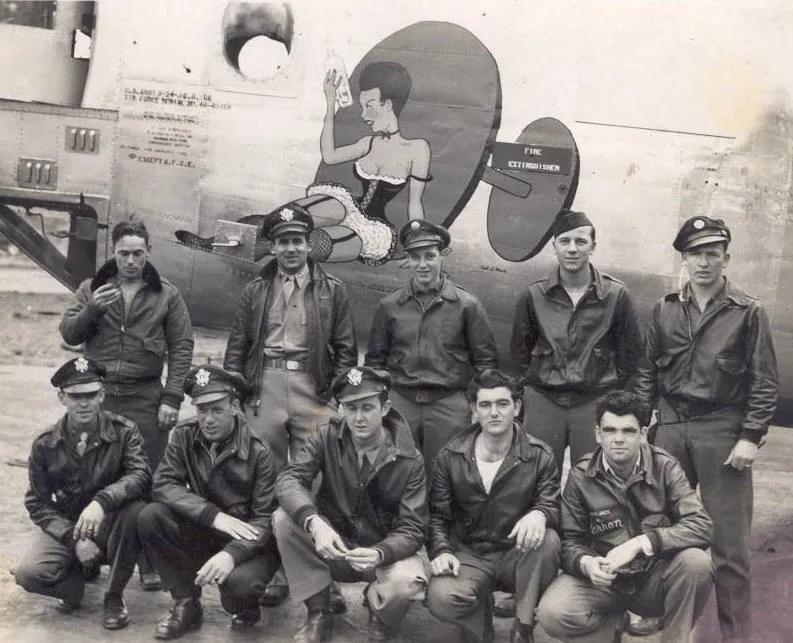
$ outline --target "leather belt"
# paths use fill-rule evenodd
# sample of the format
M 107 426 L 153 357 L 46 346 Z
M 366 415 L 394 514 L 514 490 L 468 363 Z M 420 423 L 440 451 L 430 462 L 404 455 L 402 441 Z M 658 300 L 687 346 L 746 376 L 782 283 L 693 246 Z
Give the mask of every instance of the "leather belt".
M 264 368 L 273 368 L 283 370 L 298 372 L 308 372 L 308 363 L 295 360 L 283 359 L 276 359 L 264 358 Z

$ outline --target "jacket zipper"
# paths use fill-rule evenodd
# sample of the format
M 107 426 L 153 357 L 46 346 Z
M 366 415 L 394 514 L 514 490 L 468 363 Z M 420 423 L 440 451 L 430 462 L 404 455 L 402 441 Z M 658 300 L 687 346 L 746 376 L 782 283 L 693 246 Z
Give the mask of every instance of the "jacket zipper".
M 120 328 L 119 347 L 119 354 L 116 366 L 116 371 L 115 394 L 119 394 L 120 388 L 119 390 L 118 378 L 120 375 L 120 369 L 124 348 L 126 332 L 126 320 L 128 315 L 122 292 L 121 302 L 122 312 L 122 319 Z M 145 283 L 134 295 L 130 303 L 130 312 L 134 306 L 133 305 L 139 294 L 146 286 Z

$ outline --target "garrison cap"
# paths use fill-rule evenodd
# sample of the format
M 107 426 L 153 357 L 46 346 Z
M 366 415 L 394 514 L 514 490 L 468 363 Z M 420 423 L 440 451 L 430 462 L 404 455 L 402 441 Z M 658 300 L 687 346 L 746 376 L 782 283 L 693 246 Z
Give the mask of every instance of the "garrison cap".
M 262 225 L 262 234 L 273 242 L 277 237 L 287 233 L 300 233 L 308 236 L 314 226 L 312 217 L 304 207 L 294 202 L 290 202 L 265 216 Z
M 203 404 L 216 401 L 233 394 L 241 398 L 247 387 L 247 382 L 241 375 L 227 371 L 217 365 L 207 364 L 200 367 L 194 368 L 188 373 L 183 386 L 184 392 L 191 397 L 194 405 Z
M 57 369 L 50 380 L 52 385 L 68 393 L 84 393 L 97 392 L 102 388 L 106 370 L 102 365 L 91 359 L 82 356 L 70 360 Z
M 573 229 L 583 226 L 594 226 L 585 213 L 578 211 L 562 210 L 557 216 L 552 226 L 552 235 L 554 238 Z
M 440 251 L 448 247 L 451 241 L 451 236 L 447 229 L 442 226 L 433 223 L 425 219 L 417 219 L 408 222 L 402 227 L 399 233 L 399 239 L 401 244 L 406 251 L 426 246 L 437 245 Z
M 705 216 L 696 216 L 690 218 L 683 223 L 674 240 L 673 245 L 674 249 L 680 252 L 702 245 L 718 242 L 730 243 L 731 239 L 730 231 L 722 219 L 715 219 Z
M 386 392 L 391 389 L 391 376 L 389 372 L 364 366 L 357 366 L 348 369 L 340 374 L 334 381 L 332 385 L 332 391 L 337 400 L 341 402 L 350 402 Z

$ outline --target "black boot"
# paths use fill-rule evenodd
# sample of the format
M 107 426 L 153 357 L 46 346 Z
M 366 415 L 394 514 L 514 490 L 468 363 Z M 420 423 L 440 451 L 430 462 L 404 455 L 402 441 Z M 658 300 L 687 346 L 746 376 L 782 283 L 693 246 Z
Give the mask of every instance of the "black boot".
M 124 599 L 121 595 L 113 594 L 109 594 L 105 596 L 104 605 L 103 626 L 107 629 L 113 630 L 117 629 L 121 629 L 127 626 L 130 621 L 129 616 Z
M 330 610 L 330 587 L 326 588 L 305 601 L 308 612 L 305 623 L 295 635 L 294 640 L 299 643 L 318 643 L 332 639 L 333 632 L 333 616 Z
M 185 634 L 186 632 L 200 628 L 202 623 L 203 611 L 199 600 L 194 597 L 189 598 L 176 599 L 173 604 L 167 617 L 158 623 L 155 632 L 155 638 L 163 640 L 168 640 L 178 638 Z

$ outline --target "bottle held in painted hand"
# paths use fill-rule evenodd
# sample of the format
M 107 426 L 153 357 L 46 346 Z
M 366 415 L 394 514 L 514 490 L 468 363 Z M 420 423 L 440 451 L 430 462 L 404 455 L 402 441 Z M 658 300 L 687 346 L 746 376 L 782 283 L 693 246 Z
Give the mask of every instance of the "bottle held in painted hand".
M 331 50 L 326 61 L 326 72 L 335 71 L 337 75 L 341 80 L 336 90 L 336 97 L 337 107 L 347 107 L 353 104 L 349 82 L 349 80 L 343 60 Z

